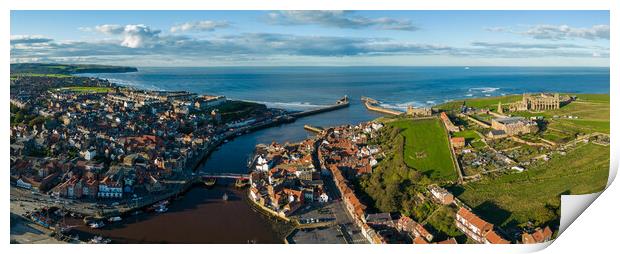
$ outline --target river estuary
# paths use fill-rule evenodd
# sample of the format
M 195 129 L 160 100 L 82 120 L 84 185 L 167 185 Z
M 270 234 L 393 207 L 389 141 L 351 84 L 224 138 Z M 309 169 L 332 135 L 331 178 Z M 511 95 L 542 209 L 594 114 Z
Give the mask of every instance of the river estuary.
M 291 228 L 278 221 L 257 211 L 249 202 L 246 195 L 247 190 L 240 190 L 231 185 L 235 182 L 223 183 L 220 180 L 215 188 L 207 188 L 200 185 L 192 188 L 179 199 L 172 201 L 167 212 L 162 214 L 150 213 L 134 215 L 114 224 L 108 225 L 101 229 L 92 229 L 77 220 L 70 224 L 79 225 L 76 229 L 83 240 L 99 235 L 109 238 L 115 243 L 283 243 L 283 239 Z M 348 108 L 298 119 L 295 122 L 256 131 L 240 136 L 221 146 L 215 151 L 199 166 L 199 170 L 209 172 L 247 173 L 247 161 L 258 143 L 282 142 L 297 142 L 313 135 L 302 128 L 304 124 L 323 126 L 354 123 L 371 120 L 381 115 L 365 111 L 358 100 Z M 225 192 L 229 198 L 226 202 L 221 199 Z

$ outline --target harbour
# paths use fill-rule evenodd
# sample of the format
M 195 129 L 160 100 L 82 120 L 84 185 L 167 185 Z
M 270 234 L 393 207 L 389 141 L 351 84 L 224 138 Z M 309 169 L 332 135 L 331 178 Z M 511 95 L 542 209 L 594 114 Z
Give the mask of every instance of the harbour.
M 252 128 L 248 131 L 242 131 L 243 135 L 231 134 L 225 139 L 229 142 L 221 142 L 212 148 L 196 166 L 195 177 L 192 181 L 185 183 L 179 191 L 166 197 L 170 202 L 163 208 L 159 207 L 160 202 L 149 202 L 125 212 L 122 221 L 94 227 L 80 220 L 68 220 L 73 229 L 66 235 L 78 235 L 80 240 L 85 241 L 99 237 L 110 239 L 112 243 L 283 243 L 294 227 L 277 215 L 269 213 L 247 198 L 247 166 L 255 145 L 262 142 L 250 141 L 259 139 L 284 140 L 301 140 L 313 134 L 302 127 L 308 123 L 325 121 L 340 113 L 348 108 L 348 99 L 345 105 L 337 104 L 332 107 L 323 108 L 299 115 L 292 121 Z M 256 222 L 246 224 L 253 229 L 228 227 L 224 222 L 214 222 L 216 216 L 226 217 L 230 221 L 236 215 Z M 183 228 L 187 232 L 194 232 L 198 235 L 207 233 L 201 238 L 183 240 L 175 238 Z M 161 234 L 162 230 L 168 232 L 167 226 L 176 228 L 169 234 Z M 210 221 L 198 223 L 190 221 L 199 219 Z M 198 228 L 197 225 L 211 225 L 204 228 Z M 218 236 L 208 240 L 211 234 Z M 230 223 L 243 225 L 247 223 Z M 368 120 L 376 116 L 370 115 Z M 242 230 L 246 234 L 238 234 Z M 222 156 L 230 159 L 223 160 Z M 262 237 L 250 237 L 260 235 Z

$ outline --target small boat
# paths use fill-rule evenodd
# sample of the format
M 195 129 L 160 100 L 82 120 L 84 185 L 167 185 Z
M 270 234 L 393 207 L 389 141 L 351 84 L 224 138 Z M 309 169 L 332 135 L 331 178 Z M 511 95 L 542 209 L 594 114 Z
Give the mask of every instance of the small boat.
M 223 200 L 226 201 L 228 200 L 228 196 L 225 192 L 222 197 Z
M 169 201 L 167 200 L 163 200 L 155 204 L 150 207 L 152 209 L 147 209 L 148 211 L 152 211 L 157 209 L 163 206 L 165 206 L 169 204 Z
M 163 205 L 157 208 L 156 209 L 155 211 L 159 213 L 164 213 L 168 211 L 168 208 L 165 206 Z
M 216 178 L 215 178 L 209 177 L 211 178 L 207 178 L 204 182 L 204 183 L 207 187 L 211 187 L 215 185 L 216 183 Z
M 247 187 L 245 186 L 249 185 L 249 180 L 247 179 L 237 179 L 235 183 L 235 187 L 240 188 Z
M 87 243 L 92 244 L 107 244 L 111 242 L 111 240 L 109 239 L 104 238 L 101 236 L 95 236 Z
M 111 217 L 107 220 L 110 222 L 117 222 L 122 220 L 122 218 L 118 216 L 114 216 L 116 217 Z
M 104 227 L 105 225 L 106 224 L 102 221 L 98 221 L 100 222 L 93 222 L 89 224 L 90 227 L 95 229 Z

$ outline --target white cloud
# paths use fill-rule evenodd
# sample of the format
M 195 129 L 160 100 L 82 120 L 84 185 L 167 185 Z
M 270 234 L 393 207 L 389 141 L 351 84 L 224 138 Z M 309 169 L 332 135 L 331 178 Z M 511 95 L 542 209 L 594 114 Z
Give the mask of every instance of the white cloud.
M 225 21 L 219 21 L 203 20 L 205 21 L 188 22 L 174 26 L 170 28 L 170 32 L 174 33 L 179 32 L 197 31 L 198 32 L 209 32 L 219 28 L 226 28 L 230 26 L 230 23 Z
M 283 25 L 297 25 L 314 24 L 326 27 L 333 27 L 355 29 L 369 28 L 379 30 L 391 30 L 414 31 L 420 29 L 407 19 L 396 19 L 384 17 L 376 18 L 370 18 L 357 15 L 353 15 L 351 11 L 280 11 L 276 12 L 272 12 L 267 15 L 267 21 L 272 24 Z
M 594 25 L 591 27 L 579 28 L 566 25 L 561 25 L 539 24 L 540 25 L 530 26 L 524 31 L 519 31 L 504 27 L 494 27 L 486 28 L 485 30 L 493 32 L 506 32 L 519 34 L 536 39 L 547 40 L 559 40 L 576 39 L 599 40 L 610 40 L 610 25 Z
M 563 40 L 571 38 L 578 38 L 591 40 L 604 39 L 609 40 L 610 36 L 610 27 L 607 25 L 595 25 L 589 28 L 577 28 L 564 25 L 557 26 L 553 25 L 538 25 L 532 27 L 526 31 L 522 32 L 522 34 L 538 39 Z
M 110 35 L 119 35 L 123 36 L 122 42 L 119 44 L 125 47 L 134 48 L 138 48 L 150 46 L 155 43 L 158 39 L 161 30 L 151 29 L 149 26 L 141 24 L 130 24 L 126 25 L 108 24 L 103 25 L 99 25 L 92 28 L 82 28 L 79 30 L 86 31 L 95 31 L 103 34 Z
M 105 25 L 101 25 L 95 26 L 94 30 L 98 32 L 110 35 L 123 33 L 122 32 L 124 31 L 124 26 L 113 24 L 103 24 Z
M 491 32 L 503 32 L 507 31 L 507 28 L 505 27 L 486 27 L 485 30 Z
M 137 48 L 142 47 L 149 43 L 149 42 L 157 37 L 161 30 L 153 30 L 149 27 L 144 25 L 126 25 L 123 32 L 124 36 L 123 42 L 120 45 L 131 48 Z
M 47 43 L 51 41 L 52 41 L 52 39 L 45 37 L 41 35 L 11 35 L 10 38 L 10 44 L 13 45 L 24 44 Z

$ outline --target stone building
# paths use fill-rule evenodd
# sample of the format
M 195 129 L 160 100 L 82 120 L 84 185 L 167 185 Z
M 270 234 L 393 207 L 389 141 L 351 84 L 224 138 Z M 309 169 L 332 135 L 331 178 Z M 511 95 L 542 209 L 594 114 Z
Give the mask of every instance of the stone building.
M 407 115 L 415 117 L 426 117 L 431 116 L 432 112 L 431 108 L 415 108 L 411 105 L 407 107 Z
M 443 122 L 447 130 L 451 132 L 456 132 L 460 131 L 460 128 L 454 125 L 445 112 L 441 112 L 440 114 L 440 118 Z
M 537 95 L 529 94 L 524 94 L 522 100 L 514 103 L 510 104 L 510 111 L 540 111 L 551 110 L 560 108 L 561 99 L 559 93 L 551 94 L 546 94 L 542 93 Z
M 502 131 L 504 131 L 508 136 L 524 134 L 534 132 L 538 130 L 538 127 L 536 122 L 526 119 L 522 117 L 507 117 L 505 118 L 496 118 L 492 120 L 491 125 L 492 129 Z

